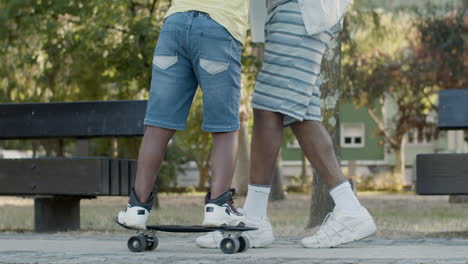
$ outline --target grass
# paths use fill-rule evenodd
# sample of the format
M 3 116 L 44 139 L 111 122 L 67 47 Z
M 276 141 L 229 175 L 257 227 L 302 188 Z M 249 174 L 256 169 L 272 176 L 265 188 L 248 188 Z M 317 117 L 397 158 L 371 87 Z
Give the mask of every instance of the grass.
M 448 204 L 448 196 L 418 196 L 411 194 L 360 193 L 359 198 L 375 218 L 379 230 L 377 236 L 387 238 L 432 237 L 463 237 L 468 238 L 468 204 Z M 301 237 L 314 231 L 305 229 L 310 205 L 310 195 L 289 194 L 285 201 L 271 202 L 269 206 L 269 215 L 277 236 L 294 236 Z M 161 209 L 154 211 L 148 223 L 175 224 L 188 225 L 201 223 L 203 215 L 202 207 L 204 196 L 200 194 L 162 194 L 160 198 Z M 121 228 L 112 222 L 112 217 L 125 206 L 128 198 L 122 197 L 101 197 L 93 200 L 81 200 L 81 226 L 83 232 L 124 232 Z M 29 199 L 24 199 L 12 197 L 0 197 L 0 231 L 12 231 L 17 232 L 32 231 L 33 225 L 33 201 Z M 244 202 L 244 197 L 236 200 L 235 206 L 242 206 Z

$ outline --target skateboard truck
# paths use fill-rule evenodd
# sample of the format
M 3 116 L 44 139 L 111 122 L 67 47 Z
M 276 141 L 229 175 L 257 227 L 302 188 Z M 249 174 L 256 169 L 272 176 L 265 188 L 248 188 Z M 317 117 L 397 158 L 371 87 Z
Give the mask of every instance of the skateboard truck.
M 141 230 L 124 225 L 120 223 L 114 218 L 115 222 L 124 228 L 136 231 L 136 235 L 129 238 L 127 242 L 127 246 L 130 251 L 134 252 L 151 251 L 156 249 L 159 245 L 159 241 L 156 235 L 157 231 L 165 232 L 186 233 L 197 233 L 219 231 L 223 237 L 220 243 L 219 247 L 223 253 L 230 254 L 247 251 L 250 246 L 250 242 L 243 232 L 248 231 L 256 230 L 259 228 L 242 226 L 224 226 L 216 227 L 194 226 L 164 225 L 147 226 L 147 230 Z

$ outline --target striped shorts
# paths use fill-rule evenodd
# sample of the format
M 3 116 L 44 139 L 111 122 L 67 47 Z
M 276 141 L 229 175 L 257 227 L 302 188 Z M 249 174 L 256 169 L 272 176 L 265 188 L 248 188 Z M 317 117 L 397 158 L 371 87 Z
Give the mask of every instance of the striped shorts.
M 310 120 L 321 121 L 320 78 L 321 60 L 336 29 L 339 25 L 327 31 L 308 36 L 303 20 L 299 5 L 297 0 L 293 0 L 269 10 L 266 24 L 265 57 L 262 69 L 257 79 L 252 100 L 253 108 L 277 112 L 284 114 L 284 126 L 289 125 L 297 121 Z

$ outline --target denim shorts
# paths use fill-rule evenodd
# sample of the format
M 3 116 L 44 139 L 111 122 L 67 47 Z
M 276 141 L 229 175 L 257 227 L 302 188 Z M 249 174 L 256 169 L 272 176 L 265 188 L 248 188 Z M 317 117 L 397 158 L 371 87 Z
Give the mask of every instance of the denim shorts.
M 203 118 L 202 129 L 209 132 L 227 132 L 239 130 L 239 114 L 241 79 L 241 44 L 222 26 L 210 18 L 208 14 L 196 11 L 187 12 L 176 13 L 166 18 L 163 24 L 155 50 L 153 59 L 151 87 L 145 120 L 145 125 L 177 130 L 182 130 L 186 128 L 186 122 L 196 90 L 200 85 L 203 95 Z

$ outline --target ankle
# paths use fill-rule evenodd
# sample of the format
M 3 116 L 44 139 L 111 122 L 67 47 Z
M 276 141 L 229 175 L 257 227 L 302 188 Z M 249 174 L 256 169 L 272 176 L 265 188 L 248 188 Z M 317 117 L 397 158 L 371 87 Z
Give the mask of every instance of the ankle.
M 137 206 L 142 207 L 149 211 L 151 211 L 152 208 L 154 203 L 154 197 L 152 191 L 149 196 L 146 200 L 145 202 L 142 202 L 137 195 L 135 188 L 133 188 L 130 194 L 129 200 L 128 204 L 133 207 L 133 206 Z

